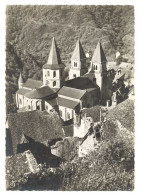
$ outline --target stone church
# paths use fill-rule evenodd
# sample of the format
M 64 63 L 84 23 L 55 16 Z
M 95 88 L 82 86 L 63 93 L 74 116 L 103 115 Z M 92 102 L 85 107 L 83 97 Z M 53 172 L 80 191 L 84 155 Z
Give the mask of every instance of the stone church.
M 61 118 L 66 121 L 73 119 L 75 114 L 79 114 L 82 109 L 92 107 L 96 105 L 103 104 L 103 106 L 106 102 L 106 93 L 107 89 L 106 87 L 107 75 L 107 71 L 106 66 L 107 62 L 100 40 L 98 43 L 95 50 L 90 62 L 90 66 L 87 65 L 85 53 L 81 44 L 80 40 L 77 41 L 76 45 L 72 54 L 70 67 L 69 74 L 69 80 L 65 81 L 63 72 L 65 67 L 61 60 L 57 45 L 55 39 L 53 37 L 49 55 L 47 63 L 43 67 L 43 81 L 28 79 L 24 84 L 21 73 L 19 77 L 18 84 L 19 89 L 16 94 L 16 103 L 19 111 L 46 110 L 49 114 L 52 110 L 56 110 L 59 113 Z

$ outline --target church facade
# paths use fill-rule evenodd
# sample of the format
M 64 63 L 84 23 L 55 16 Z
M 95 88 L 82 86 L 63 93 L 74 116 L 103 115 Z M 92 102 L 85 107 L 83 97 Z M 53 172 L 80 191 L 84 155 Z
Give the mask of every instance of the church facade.
M 40 81 L 29 79 L 25 82 L 23 81 L 21 73 L 18 82 L 19 89 L 16 94 L 16 102 L 17 106 L 21 111 L 24 107 L 26 111 L 39 110 L 45 110 L 50 113 L 54 109 L 58 112 L 61 118 L 65 121 L 72 119 L 76 114 L 80 113 L 83 108 L 88 108 L 97 105 L 106 103 L 106 75 L 107 71 L 106 66 L 107 62 L 102 46 L 99 41 L 97 45 L 91 60 L 89 70 L 86 62 L 86 58 L 85 53 L 82 47 L 80 40 L 77 41 L 75 48 L 72 54 L 70 67 L 69 74 L 69 80 L 65 81 L 63 77 L 63 73 L 65 67 L 61 60 L 60 56 L 55 39 L 53 37 L 49 55 L 47 63 L 43 67 L 43 81 Z

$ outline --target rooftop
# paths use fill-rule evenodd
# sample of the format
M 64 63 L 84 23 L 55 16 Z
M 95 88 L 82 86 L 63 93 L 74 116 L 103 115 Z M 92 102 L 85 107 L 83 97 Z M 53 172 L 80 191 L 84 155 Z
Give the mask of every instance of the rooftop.
M 77 99 L 81 99 L 86 92 L 85 90 L 82 90 L 69 87 L 65 86 L 63 86 L 58 93 L 58 96 L 61 95 L 68 97 L 74 98 Z
M 74 109 L 81 104 L 78 103 L 78 102 L 67 99 L 59 97 L 57 98 L 58 104 L 59 106 L 68 107 L 66 108 Z
M 69 87 L 77 89 L 84 90 L 91 88 L 99 88 L 97 84 L 95 83 L 95 79 L 94 74 L 88 73 L 84 75 L 83 76 L 72 79 L 65 82 L 65 86 L 68 87 Z
M 22 88 L 18 90 L 17 93 L 21 95 L 25 95 L 27 93 L 31 91 L 32 90 Z
M 51 94 L 55 94 L 55 92 L 48 86 L 45 86 L 41 87 L 37 89 L 35 89 L 25 94 L 26 97 L 32 99 L 39 99 L 47 97 L 53 95 Z
M 80 42 L 80 40 L 78 40 L 76 44 L 75 48 L 72 55 L 71 60 L 74 60 L 79 61 L 83 59 L 87 59 L 86 58 L 84 51 Z
M 27 81 L 23 84 L 23 88 L 28 88 L 32 90 L 33 89 L 40 88 L 43 84 L 43 82 L 39 80 L 27 79 Z
M 59 69 L 64 68 L 64 66 L 61 61 L 60 55 L 56 44 L 55 38 L 53 36 L 52 43 L 48 59 L 47 63 L 42 67 L 45 69 Z
M 106 56 L 105 55 L 101 44 L 100 41 L 99 41 L 94 52 L 93 57 L 92 55 L 92 60 L 90 61 L 99 63 L 106 62 L 107 62 Z
M 38 142 L 42 142 L 49 139 L 53 139 L 65 137 L 64 136 L 62 129 L 62 126 L 60 118 L 56 112 L 53 112 L 49 114 L 45 111 L 27 111 L 29 112 L 14 113 L 10 114 L 7 116 L 9 129 L 10 129 L 12 142 L 13 152 L 16 153 L 17 151 L 17 144 L 20 144 L 22 136 L 24 134 L 29 137 Z

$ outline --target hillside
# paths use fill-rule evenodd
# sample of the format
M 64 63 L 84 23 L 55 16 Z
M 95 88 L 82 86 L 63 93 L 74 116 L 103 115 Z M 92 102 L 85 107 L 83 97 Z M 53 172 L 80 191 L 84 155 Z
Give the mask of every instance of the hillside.
M 42 79 L 42 66 L 47 61 L 52 37 L 55 36 L 58 47 L 60 50 L 62 60 L 68 68 L 69 65 L 71 54 L 75 46 L 77 40 L 79 37 L 85 52 L 90 51 L 90 55 L 92 55 L 99 39 L 100 39 L 108 61 L 113 61 L 115 58 L 115 54 L 117 50 L 122 54 L 129 56 L 129 61 L 134 61 L 134 10 L 133 6 L 76 6 L 72 5 L 68 6 L 64 5 L 52 6 L 20 6 L 14 5 L 16 6 L 7 6 L 6 13 L 6 64 L 7 98 L 8 103 L 9 101 L 7 113 L 15 111 L 15 105 L 9 105 L 14 103 L 14 99 L 10 96 L 15 93 L 17 89 L 17 80 L 19 76 L 19 72 L 22 71 L 22 74 L 25 80 L 28 78 L 38 79 Z

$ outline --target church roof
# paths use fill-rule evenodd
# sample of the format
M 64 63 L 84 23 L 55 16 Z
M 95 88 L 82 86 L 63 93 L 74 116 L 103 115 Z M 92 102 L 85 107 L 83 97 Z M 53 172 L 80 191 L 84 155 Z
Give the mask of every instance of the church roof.
M 24 134 L 34 140 L 38 142 L 43 142 L 48 140 L 51 139 L 63 138 L 64 136 L 62 129 L 62 123 L 57 113 L 55 112 L 49 114 L 45 111 L 27 111 L 29 112 L 25 112 L 8 114 L 7 118 L 8 120 L 9 129 L 11 133 L 11 135 L 13 151 L 15 154 L 17 151 L 17 144 L 20 144 L 22 138 Z
M 62 95 L 68 97 L 77 99 L 81 99 L 82 97 L 86 92 L 87 91 L 83 90 L 72 88 L 65 86 L 63 86 L 58 93 L 58 95 Z
M 86 90 L 90 88 L 97 88 L 99 87 L 95 84 L 94 80 L 95 82 L 95 78 L 93 74 L 85 74 L 87 75 L 83 75 L 83 76 L 72 79 L 65 82 L 65 86 L 68 87 L 75 88 L 76 90 L 80 89 L 82 90 Z
M 18 80 L 18 83 L 23 83 L 23 79 L 21 74 L 21 72 Z
M 76 44 L 75 48 L 72 55 L 71 60 L 81 61 L 79 60 L 83 59 L 87 59 L 86 58 L 84 51 L 80 42 L 80 40 L 78 40 Z
M 41 87 L 43 84 L 43 82 L 39 80 L 27 79 L 27 81 L 23 84 L 23 88 L 28 88 L 32 90 L 33 89 L 35 89 Z
M 22 95 L 25 95 L 27 93 L 31 91 L 32 90 L 22 88 L 20 89 L 15 93 Z
M 47 97 L 53 95 L 51 94 L 55 94 L 55 92 L 48 86 L 44 86 L 42 87 L 37 89 L 33 89 L 33 90 L 25 94 L 26 97 L 32 99 L 39 99 Z
M 48 59 L 47 63 L 42 67 L 45 69 L 59 69 L 64 68 L 64 66 L 61 61 L 60 55 L 56 44 L 55 38 L 53 36 L 52 43 Z
M 100 42 L 101 41 L 99 41 L 94 52 L 93 57 L 92 55 L 92 60 L 90 61 L 99 63 L 106 62 L 107 62 L 106 55 L 105 57 L 104 51 Z
M 80 103 L 76 101 L 70 100 L 66 98 L 67 99 L 60 97 L 57 98 L 58 104 L 60 106 L 62 106 L 68 108 L 73 109 L 77 108 L 75 107 L 81 104 Z

